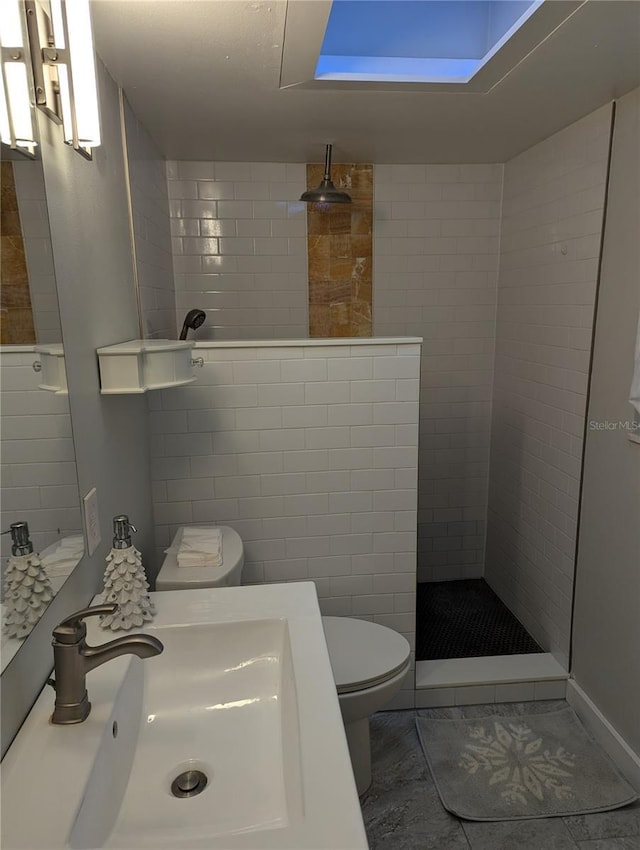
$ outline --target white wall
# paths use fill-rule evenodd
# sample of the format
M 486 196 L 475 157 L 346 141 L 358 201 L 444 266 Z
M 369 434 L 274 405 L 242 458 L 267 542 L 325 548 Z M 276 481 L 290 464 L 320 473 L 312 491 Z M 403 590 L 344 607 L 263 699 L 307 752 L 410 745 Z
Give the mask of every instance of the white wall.
M 42 166 L 39 161 L 15 160 L 13 166 L 15 185 L 26 259 L 32 310 L 37 343 L 59 343 L 61 339 L 61 331 L 46 197 Z
M 553 652 L 562 665 L 568 666 L 574 562 L 586 396 L 608 157 L 611 105 L 606 106 L 505 163 L 491 446 L 491 462 L 485 578 L 545 650 Z
M 34 549 L 38 552 L 64 535 L 81 531 L 78 490 L 68 397 L 43 390 L 38 387 L 42 375 L 34 371 L 32 364 L 39 358 L 33 350 L 17 352 L 5 347 L 1 354 L 0 379 L 0 407 L 2 416 L 0 438 L 0 461 L 2 469 L 2 492 L 0 529 L 7 530 L 12 522 L 28 521 Z M 3 535 L 1 541 L 3 559 L 11 554 L 11 535 Z
M 337 342 L 320 346 L 304 340 L 287 347 L 197 347 L 197 355 L 206 358 L 195 385 L 154 393 L 151 398 L 153 500 L 159 559 L 180 524 L 226 523 L 237 530 L 245 544 L 244 583 L 254 583 L 312 579 L 316 585 L 324 614 L 358 616 L 388 625 L 405 635 L 414 648 L 416 575 L 416 502 L 419 344 L 345 344 Z M 413 673 L 397 705 L 413 705 Z
M 617 102 L 596 331 L 586 444 L 583 493 L 576 578 L 572 673 L 577 682 L 632 748 L 640 755 L 640 668 L 638 661 L 640 634 L 640 445 L 627 441 L 623 426 L 599 431 L 597 423 L 623 423 L 633 418 L 628 400 L 640 306 L 640 255 L 638 237 L 640 230 L 640 88 Z
M 306 186 L 305 163 L 167 162 L 167 172 L 170 202 L 178 329 L 182 327 L 184 316 L 193 307 L 207 312 L 206 323 L 192 336 L 197 339 L 269 339 L 306 337 L 308 333 L 306 219 L 306 205 L 298 200 Z
M 97 486 L 103 541 L 91 562 L 99 576 L 111 541 L 111 518 L 117 513 L 129 513 L 133 522 L 141 527 L 139 549 L 151 532 L 148 475 L 148 419 L 146 398 L 101 396 L 96 348 L 138 336 L 138 315 L 134 288 L 117 87 L 102 65 L 98 65 L 104 144 L 93 152 L 93 161 L 87 161 L 61 142 L 59 128 L 47 121 L 43 132 L 44 166 L 59 294 L 79 482 L 82 494 Z
M 374 323 L 375 335 L 424 335 L 422 368 L 419 579 L 426 580 L 480 576 L 483 566 L 491 390 L 502 166 L 498 165 L 420 166 L 375 166 Z M 305 164 L 170 162 L 167 168 L 171 209 L 178 324 L 189 308 L 200 307 L 208 312 L 205 326 L 194 334 L 197 339 L 291 338 L 307 336 L 307 258 L 305 205 L 296 201 L 305 187 Z
M 2 727 L 3 749 L 9 743 L 52 667 L 51 629 L 60 619 L 87 604 L 100 585 L 111 540 L 111 520 L 114 515 L 126 512 L 139 529 L 135 544 L 144 552 L 153 550 L 148 445 L 149 422 L 145 397 L 100 397 L 96 347 L 138 337 L 139 332 L 129 234 L 117 87 L 100 62 L 98 66 L 103 138 L 103 145 L 95 150 L 90 162 L 63 143 L 61 127 L 38 114 L 62 325 L 79 484 L 82 495 L 97 486 L 102 542 L 92 557 L 86 556 L 63 586 L 22 649 L 3 673 Z
M 374 170 L 374 334 L 423 336 L 421 380 L 420 431 L 418 577 L 420 581 L 468 578 L 482 576 L 487 492 L 490 413 L 502 171 L 502 165 L 375 165 Z
M 143 338 L 177 338 L 175 307 L 175 296 L 165 161 L 144 126 L 140 123 L 125 98 L 124 104 L 125 128 L 128 160 L 140 309 L 142 325 Z

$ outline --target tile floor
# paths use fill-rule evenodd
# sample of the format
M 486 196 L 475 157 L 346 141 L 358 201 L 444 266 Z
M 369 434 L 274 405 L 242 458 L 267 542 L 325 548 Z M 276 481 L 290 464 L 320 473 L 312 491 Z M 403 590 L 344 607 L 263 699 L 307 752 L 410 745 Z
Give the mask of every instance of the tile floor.
M 479 822 L 463 821 L 451 815 L 442 807 L 423 755 L 415 727 L 416 716 L 443 717 L 465 717 L 518 714 L 527 711 L 543 712 L 567 706 L 563 700 L 531 703 L 507 703 L 439 709 L 428 709 L 382 712 L 371 718 L 373 783 L 362 799 L 363 815 L 371 850 L 640 850 L 640 802 L 612 812 L 583 816 L 504 822 Z
M 541 648 L 483 578 L 437 582 L 419 582 L 417 586 L 416 611 L 416 661 L 543 653 Z

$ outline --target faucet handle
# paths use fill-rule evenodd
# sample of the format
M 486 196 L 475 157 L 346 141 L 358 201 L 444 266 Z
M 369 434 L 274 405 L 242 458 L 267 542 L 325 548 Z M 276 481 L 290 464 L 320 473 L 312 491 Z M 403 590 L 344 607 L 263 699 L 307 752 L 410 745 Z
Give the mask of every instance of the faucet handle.
M 54 640 L 61 644 L 69 645 L 76 644 L 86 636 L 86 626 L 83 620 L 90 616 L 94 616 L 112 614 L 118 610 L 119 606 L 113 603 L 109 603 L 86 608 L 72 614 L 53 629 L 53 636 Z

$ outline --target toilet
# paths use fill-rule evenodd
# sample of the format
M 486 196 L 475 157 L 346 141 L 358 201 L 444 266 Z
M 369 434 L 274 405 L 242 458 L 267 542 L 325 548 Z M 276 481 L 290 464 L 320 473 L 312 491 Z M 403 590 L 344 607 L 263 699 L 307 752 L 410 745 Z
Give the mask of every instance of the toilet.
M 337 691 L 358 794 L 362 795 L 371 783 L 371 763 L 369 721 L 370 715 L 384 708 L 400 690 L 410 666 L 410 645 L 404 637 L 388 627 L 375 623 L 348 617 L 323 616 L 322 620 L 328 651 Z
M 322 616 L 322 622 L 358 792 L 361 796 L 371 784 L 371 762 L 369 728 L 369 716 L 386 706 L 399 691 L 410 667 L 410 645 L 404 637 L 388 627 L 367 621 L 346 617 Z M 169 549 L 156 580 L 156 589 L 160 591 L 240 585 L 244 556 L 242 540 L 234 530 L 227 526 L 220 526 L 222 533 L 222 566 L 177 567 L 177 554 L 184 528 L 179 528 Z
M 156 579 L 156 591 L 204 588 L 208 587 L 239 586 L 241 582 L 241 575 L 244 564 L 244 550 L 242 540 L 235 530 L 227 526 L 219 526 L 222 533 L 222 566 L 178 567 L 177 554 L 185 527 L 180 527 L 176 533 Z

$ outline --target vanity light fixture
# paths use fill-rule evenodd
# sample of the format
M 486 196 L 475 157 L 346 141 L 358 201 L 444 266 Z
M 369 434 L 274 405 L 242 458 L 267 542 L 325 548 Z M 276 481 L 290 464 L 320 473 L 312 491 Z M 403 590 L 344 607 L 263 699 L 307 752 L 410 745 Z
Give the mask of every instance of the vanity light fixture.
M 40 1 L 26 0 L 25 4 L 32 57 L 36 105 L 57 123 L 62 123 L 64 141 L 87 158 L 91 159 L 91 149 L 101 144 L 95 59 L 89 0 L 49 0 L 50 18 Z
M 2 84 L 0 88 L 0 140 L 12 148 L 33 156 L 36 140 L 27 67 L 28 51 L 22 25 L 20 0 L 3 0 L 3 9 L 0 18 L 0 43 L 2 63 Z

